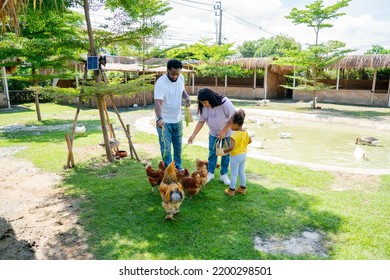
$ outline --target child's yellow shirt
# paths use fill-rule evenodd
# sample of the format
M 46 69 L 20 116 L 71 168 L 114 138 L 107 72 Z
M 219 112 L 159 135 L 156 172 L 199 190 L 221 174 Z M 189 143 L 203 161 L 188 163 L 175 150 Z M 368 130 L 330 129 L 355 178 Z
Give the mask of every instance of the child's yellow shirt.
M 234 131 L 232 135 L 231 136 L 235 141 L 235 146 L 233 150 L 230 153 L 231 156 L 235 156 L 240 154 L 244 154 L 247 153 L 247 149 L 249 142 L 250 137 L 247 131 L 246 130 L 244 131 Z

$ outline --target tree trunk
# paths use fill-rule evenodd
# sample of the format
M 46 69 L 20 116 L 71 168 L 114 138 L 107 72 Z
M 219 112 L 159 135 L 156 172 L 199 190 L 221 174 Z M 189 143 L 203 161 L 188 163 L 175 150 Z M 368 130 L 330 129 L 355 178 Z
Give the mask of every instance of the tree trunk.
M 107 159 L 111 162 L 114 160 L 111 149 L 109 138 L 107 131 L 107 125 L 103 107 L 103 96 L 96 96 L 97 99 L 100 118 L 102 130 L 105 146 Z M 86 22 L 89 41 L 90 45 L 90 49 L 89 53 L 92 57 L 97 55 L 96 49 L 94 43 L 92 28 L 89 11 L 89 5 L 88 0 L 84 0 L 84 10 Z M 94 78 L 97 85 L 101 82 L 100 70 L 94 70 Z M 99 67 L 100 69 L 100 64 Z
M 37 116 L 38 121 L 42 121 L 41 113 L 40 110 L 39 97 L 38 93 L 34 92 L 35 100 L 35 104 Z M 32 77 L 35 77 L 36 71 L 35 67 L 33 65 L 32 67 Z M 33 82 L 33 86 L 37 86 L 38 85 L 37 81 L 34 80 Z
M 108 132 L 107 127 L 103 105 L 103 98 L 105 97 L 99 96 L 101 97 L 97 97 L 97 99 L 99 114 L 101 122 L 102 131 L 105 145 L 106 154 L 107 158 L 110 162 L 114 161 L 114 159 L 111 148 Z

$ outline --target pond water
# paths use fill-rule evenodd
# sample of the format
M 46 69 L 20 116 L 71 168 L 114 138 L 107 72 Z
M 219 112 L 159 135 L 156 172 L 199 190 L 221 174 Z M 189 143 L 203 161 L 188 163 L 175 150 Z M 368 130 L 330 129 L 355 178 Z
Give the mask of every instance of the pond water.
M 253 149 L 261 155 L 268 157 L 281 158 L 293 162 L 297 162 L 329 166 L 325 169 L 355 169 L 372 170 L 367 173 L 390 173 L 390 134 L 356 126 L 357 125 L 338 124 L 322 122 L 298 121 L 283 120 L 282 123 L 277 125 L 270 122 L 264 122 L 261 127 L 253 123 L 247 123 L 247 129 L 255 133 Z M 379 145 L 375 146 L 359 145 L 365 152 L 365 158 L 355 154 L 356 147 L 355 139 L 362 136 L 372 136 L 380 139 Z M 292 134 L 287 138 L 281 138 L 279 133 Z M 266 139 L 261 142 L 261 138 Z
M 336 123 L 327 121 L 305 120 L 299 120 L 295 118 L 285 118 L 272 121 L 272 118 L 268 116 L 250 116 L 247 112 L 247 118 L 246 123 L 247 129 L 254 133 L 253 142 L 249 147 L 248 156 L 278 163 L 284 163 L 305 166 L 316 169 L 339 171 L 346 171 L 370 174 L 390 174 L 390 131 L 353 124 Z M 357 157 L 353 154 L 357 146 L 355 143 L 356 138 L 363 136 L 373 136 L 380 140 L 379 144 L 375 146 L 359 145 L 365 152 L 365 158 Z M 202 146 L 207 147 L 208 135 L 208 128 L 206 124 L 197 136 L 194 143 Z M 194 129 L 197 119 L 184 129 L 184 135 L 183 144 L 186 143 L 187 139 Z M 280 138 L 280 133 L 291 134 L 289 138 Z

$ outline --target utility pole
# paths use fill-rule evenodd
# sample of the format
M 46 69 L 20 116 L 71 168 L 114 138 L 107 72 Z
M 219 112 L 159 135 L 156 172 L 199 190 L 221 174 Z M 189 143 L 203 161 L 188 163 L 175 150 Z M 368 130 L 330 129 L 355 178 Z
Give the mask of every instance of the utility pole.
M 221 1 L 216 1 L 214 7 L 215 12 L 215 16 L 219 16 L 218 36 L 217 42 L 220 46 L 222 42 L 222 6 Z

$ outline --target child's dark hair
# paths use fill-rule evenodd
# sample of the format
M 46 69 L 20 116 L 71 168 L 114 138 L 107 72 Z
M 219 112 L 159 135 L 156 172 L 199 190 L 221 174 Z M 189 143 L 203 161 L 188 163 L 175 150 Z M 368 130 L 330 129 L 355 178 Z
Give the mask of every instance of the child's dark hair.
M 215 92 L 212 90 L 208 88 L 203 88 L 199 90 L 198 95 L 198 113 L 201 114 L 202 114 L 203 104 L 199 101 L 208 101 L 211 107 L 212 108 L 213 108 L 220 105 L 224 103 L 226 101 L 222 101 L 222 100 L 225 96 Z
M 236 111 L 235 112 L 232 118 L 232 123 L 237 125 L 242 126 L 244 123 L 245 118 L 246 114 L 245 114 L 244 110 L 240 109 Z
M 183 67 L 182 62 L 178 60 L 172 59 L 167 62 L 167 69 L 170 70 L 173 68 L 176 69 L 182 69 Z

